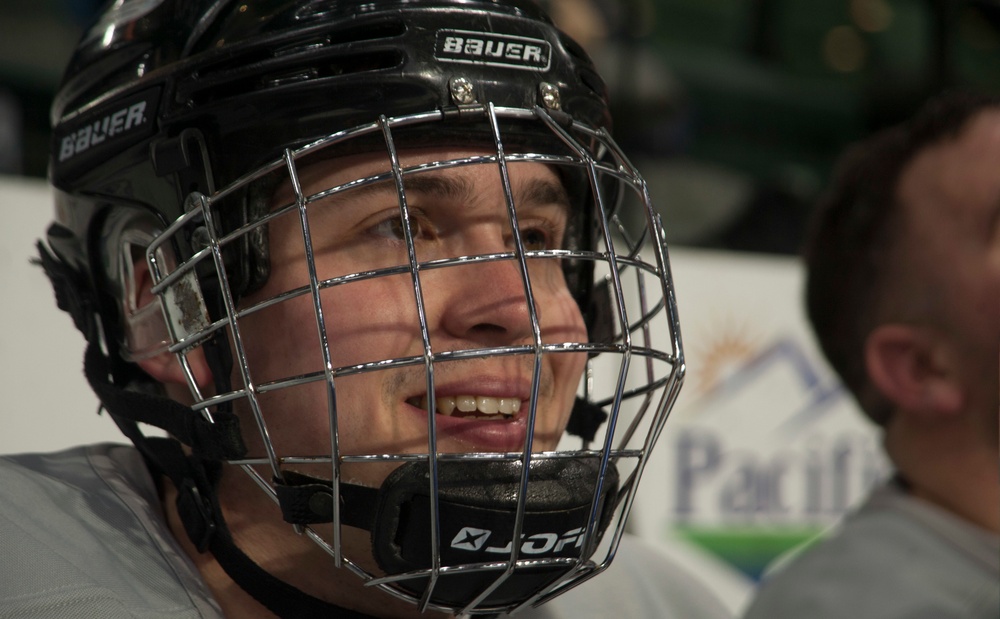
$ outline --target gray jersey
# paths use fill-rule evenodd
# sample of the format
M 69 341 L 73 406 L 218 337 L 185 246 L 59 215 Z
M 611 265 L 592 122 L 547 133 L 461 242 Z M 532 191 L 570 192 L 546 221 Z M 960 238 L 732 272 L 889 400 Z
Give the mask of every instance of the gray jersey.
M 131 446 L 95 445 L 52 454 L 34 454 L 0 457 L 0 557 L 0 618 L 28 619 L 66 617 L 76 619 L 155 618 L 222 618 L 221 612 L 197 571 L 165 525 L 154 484 L 139 454 Z M 647 617 L 659 619 L 721 619 L 728 616 L 722 606 L 699 584 L 664 557 L 626 537 L 611 569 L 542 607 L 517 615 L 532 619 L 556 619 L 590 617 Z
M 766 577 L 744 619 L 774 619 L 808 617 L 812 619 L 871 617 L 882 619 L 995 619 L 1000 615 L 1000 536 L 978 528 L 937 507 L 911 497 L 891 482 L 876 490 L 859 510 L 846 519 L 839 531 L 827 539 L 782 562 L 782 566 Z

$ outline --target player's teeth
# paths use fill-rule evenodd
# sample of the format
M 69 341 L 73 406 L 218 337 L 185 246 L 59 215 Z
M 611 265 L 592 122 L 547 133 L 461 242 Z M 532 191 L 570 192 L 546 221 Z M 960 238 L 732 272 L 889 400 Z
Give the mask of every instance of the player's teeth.
M 462 412 L 473 412 L 477 410 L 476 396 L 464 395 L 466 396 L 457 396 L 455 399 L 457 409 Z
M 499 403 L 497 398 L 482 396 L 476 396 L 476 407 L 480 413 L 491 415 L 495 415 L 499 413 Z
M 462 395 L 453 397 L 445 396 L 436 398 L 436 412 L 450 417 L 457 411 L 466 413 L 475 412 L 485 415 L 500 415 L 511 416 L 517 413 L 520 409 L 521 402 L 519 398 L 498 398 L 487 396 Z M 426 408 L 428 404 L 428 399 L 425 395 L 419 402 L 420 408 Z M 411 403 L 416 404 L 415 398 Z
M 438 413 L 445 415 L 451 415 L 456 408 L 456 403 L 454 398 L 450 397 L 438 397 L 436 400 L 436 409 Z
M 498 401 L 498 408 L 500 413 L 507 415 L 511 415 L 519 411 L 521 402 L 519 398 L 500 398 Z

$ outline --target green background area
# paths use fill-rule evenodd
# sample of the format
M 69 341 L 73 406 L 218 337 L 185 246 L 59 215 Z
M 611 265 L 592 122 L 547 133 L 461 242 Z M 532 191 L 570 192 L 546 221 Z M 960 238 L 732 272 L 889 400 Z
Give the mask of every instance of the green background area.
M 590 13 L 601 26 L 588 34 L 570 33 L 584 43 L 608 81 L 616 122 L 615 137 L 649 181 L 652 197 L 665 216 L 667 241 L 688 246 L 788 254 L 798 251 L 804 226 L 840 152 L 850 143 L 912 114 L 931 94 L 956 87 L 1000 94 L 1000 1 L 979 0 L 541 0 L 569 31 L 571 18 Z M 64 67 L 81 33 L 93 19 L 103 0 L 6 0 L 0 25 L 0 173 L 44 177 L 49 149 L 48 111 Z
M 786 552 L 803 544 L 813 543 L 819 539 L 823 532 L 822 528 L 799 527 L 791 528 L 752 528 L 748 527 L 716 528 L 689 526 L 671 528 L 670 533 L 680 537 L 715 556 L 755 581 L 759 580 L 766 568 L 777 558 Z

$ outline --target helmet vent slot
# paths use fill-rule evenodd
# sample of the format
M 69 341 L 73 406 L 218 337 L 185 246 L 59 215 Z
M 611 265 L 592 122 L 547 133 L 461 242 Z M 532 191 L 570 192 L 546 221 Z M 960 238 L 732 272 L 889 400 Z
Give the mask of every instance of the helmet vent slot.
M 324 57 L 348 55 L 355 59 L 361 55 L 351 47 L 360 42 L 368 42 L 373 44 L 405 34 L 407 29 L 405 24 L 398 20 L 387 20 L 379 23 L 340 28 L 323 32 L 312 32 L 310 36 L 285 39 L 266 48 L 244 49 L 235 46 L 226 50 L 225 59 L 206 63 L 198 69 L 192 80 L 213 83 L 238 80 L 240 76 L 259 73 L 261 69 L 270 70 L 272 64 L 275 71 L 283 72 L 294 67 L 300 68 L 304 65 L 318 66 Z
M 395 68 L 401 66 L 404 61 L 403 54 L 396 50 L 383 50 L 362 54 L 338 55 L 333 57 L 299 56 L 296 62 L 276 62 L 275 70 L 262 74 L 258 72 L 237 70 L 217 73 L 207 79 L 203 74 L 185 86 L 178 87 L 178 97 L 200 105 L 277 87 L 283 87 L 316 80 L 334 78 Z
M 273 49 L 273 56 L 279 57 L 302 52 L 314 51 L 318 49 L 360 42 L 369 42 L 398 37 L 406 33 L 407 28 L 403 22 L 396 20 L 389 20 L 373 24 L 369 23 L 362 27 L 357 26 L 342 28 L 320 34 L 311 39 L 293 41 Z

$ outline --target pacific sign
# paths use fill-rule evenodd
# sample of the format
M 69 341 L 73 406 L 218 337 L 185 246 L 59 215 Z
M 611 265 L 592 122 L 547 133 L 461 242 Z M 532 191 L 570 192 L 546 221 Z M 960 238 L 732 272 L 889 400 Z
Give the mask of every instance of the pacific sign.
M 720 558 L 751 579 L 758 579 L 766 566 L 784 552 L 822 533 L 847 513 L 887 471 L 876 434 L 853 408 L 852 400 L 832 375 L 822 373 L 793 338 L 784 338 L 753 351 L 710 388 L 679 406 L 656 456 L 659 465 L 651 465 L 667 475 L 643 480 L 643 492 L 664 497 L 657 512 L 662 534 L 679 536 Z

